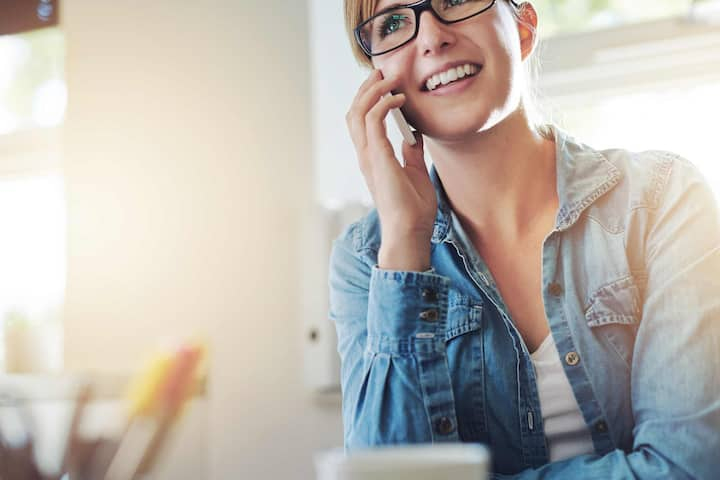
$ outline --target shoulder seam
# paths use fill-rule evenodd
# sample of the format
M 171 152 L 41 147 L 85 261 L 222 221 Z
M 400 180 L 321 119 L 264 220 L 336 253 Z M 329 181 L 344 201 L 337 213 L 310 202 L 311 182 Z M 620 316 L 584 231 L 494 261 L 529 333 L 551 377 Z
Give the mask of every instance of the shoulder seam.
M 653 177 L 651 183 L 651 196 L 652 194 L 651 208 L 659 208 L 661 198 L 668 184 L 673 168 L 673 164 L 679 157 L 676 155 L 668 152 L 656 150 L 647 152 L 657 156 L 658 160 L 656 163 L 657 168 L 654 168 L 652 173 Z

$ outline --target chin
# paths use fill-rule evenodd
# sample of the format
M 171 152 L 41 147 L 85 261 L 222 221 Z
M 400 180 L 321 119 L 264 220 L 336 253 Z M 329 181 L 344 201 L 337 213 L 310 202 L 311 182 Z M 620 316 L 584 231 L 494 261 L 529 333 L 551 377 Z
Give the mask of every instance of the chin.
M 455 142 L 464 140 L 478 132 L 478 129 L 460 129 L 454 128 L 452 129 L 442 129 L 423 131 L 424 135 L 437 141 L 444 142 Z
M 474 117 L 476 118 L 459 118 L 455 117 L 451 118 L 443 119 L 434 118 L 432 122 L 420 122 L 417 127 L 423 134 L 431 138 L 444 141 L 456 141 L 461 140 L 491 128 L 489 124 L 489 116 Z

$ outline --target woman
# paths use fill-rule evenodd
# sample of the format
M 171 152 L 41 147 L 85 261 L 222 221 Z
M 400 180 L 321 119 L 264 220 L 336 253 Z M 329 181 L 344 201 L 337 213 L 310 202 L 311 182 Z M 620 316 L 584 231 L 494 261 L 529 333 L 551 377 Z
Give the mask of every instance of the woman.
M 426 442 L 482 442 L 491 448 L 495 475 L 515 475 L 519 478 L 711 478 L 720 471 L 720 256 L 720 223 L 711 191 L 693 165 L 669 152 L 594 151 L 555 127 L 535 127 L 523 97 L 527 81 L 524 67 L 536 46 L 537 14 L 531 4 L 505 0 L 426 0 L 404 7 L 391 0 L 345 0 L 346 20 L 358 59 L 373 70 L 358 92 L 347 115 L 347 125 L 377 210 L 349 227 L 334 244 L 330 270 L 331 318 L 336 324 L 341 355 L 345 444 L 348 449 L 384 444 Z M 401 167 L 386 136 L 383 118 L 398 106 L 416 129 L 417 145 L 402 144 L 405 167 Z M 422 159 L 426 147 L 434 165 L 429 173 Z

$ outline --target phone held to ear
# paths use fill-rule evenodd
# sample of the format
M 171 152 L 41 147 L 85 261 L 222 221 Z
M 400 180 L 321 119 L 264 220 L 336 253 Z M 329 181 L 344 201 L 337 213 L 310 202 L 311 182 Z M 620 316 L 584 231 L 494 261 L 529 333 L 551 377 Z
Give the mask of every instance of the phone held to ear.
M 404 116 L 399 108 L 391 108 L 390 113 L 394 120 L 405 142 L 412 146 L 416 145 L 417 142 L 414 135 L 413 131 L 406 120 Z M 399 159 L 400 163 L 403 168 L 405 167 L 405 160 L 400 154 Z M 392 95 L 392 93 L 385 95 L 388 96 Z
M 414 135 L 413 131 L 406 120 L 404 116 L 399 108 L 392 108 L 390 112 L 403 138 L 408 144 L 412 146 L 417 143 Z M 392 92 L 386 95 L 387 96 L 391 96 Z
M 417 143 L 414 134 L 401 111 L 399 108 L 394 108 L 390 110 L 390 112 L 394 119 L 398 128 L 402 135 L 404 140 L 410 145 L 414 145 Z

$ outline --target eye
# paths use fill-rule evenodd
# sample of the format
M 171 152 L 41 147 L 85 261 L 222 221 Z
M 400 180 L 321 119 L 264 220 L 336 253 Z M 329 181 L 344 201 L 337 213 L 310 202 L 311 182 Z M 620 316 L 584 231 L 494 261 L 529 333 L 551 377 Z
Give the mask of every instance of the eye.
M 378 28 L 378 32 L 381 38 L 391 35 L 395 33 L 405 27 L 408 23 L 408 17 L 403 14 L 396 14 L 387 15 L 380 24 Z
M 445 8 L 450 8 L 465 4 L 469 2 L 471 0 L 446 0 L 443 4 L 444 9 Z

